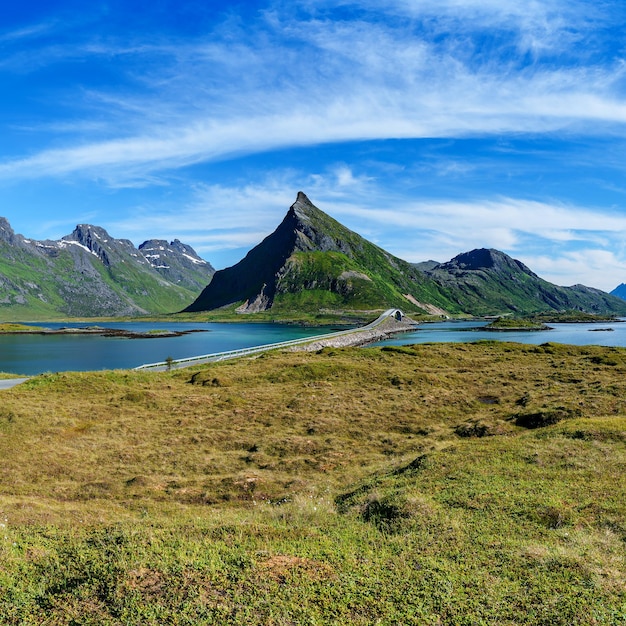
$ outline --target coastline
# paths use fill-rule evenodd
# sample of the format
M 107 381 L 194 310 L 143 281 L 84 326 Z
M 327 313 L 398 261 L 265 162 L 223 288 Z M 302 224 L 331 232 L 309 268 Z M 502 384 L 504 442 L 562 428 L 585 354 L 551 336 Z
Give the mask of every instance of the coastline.
M 290 347 L 287 351 L 299 351 L 312 352 L 327 348 L 359 347 L 378 342 L 400 333 L 410 332 L 416 330 L 419 324 L 406 316 L 400 322 L 391 316 L 374 328 L 360 330 L 356 329 L 352 332 L 344 334 L 340 336 L 319 339 L 306 344 Z
M 132 339 L 157 338 L 177 337 L 192 333 L 205 332 L 211 332 L 205 329 L 192 329 L 180 331 L 175 331 L 167 330 L 147 332 L 140 332 L 123 329 L 104 328 L 95 326 L 73 328 L 45 329 L 47 328 L 38 329 L 0 330 L 0 335 L 93 335 L 107 337 L 116 337 Z

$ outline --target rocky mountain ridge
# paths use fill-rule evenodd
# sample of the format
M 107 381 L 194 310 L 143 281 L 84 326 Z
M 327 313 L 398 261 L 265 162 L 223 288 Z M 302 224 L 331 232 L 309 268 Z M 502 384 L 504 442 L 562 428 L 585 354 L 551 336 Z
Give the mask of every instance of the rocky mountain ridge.
M 580 285 L 565 287 L 555 285 L 541 278 L 521 262 L 496 249 L 478 249 L 458 255 L 450 261 L 424 270 L 425 274 L 434 281 L 465 311 L 477 315 L 490 315 L 498 313 L 532 313 L 546 311 L 580 310 L 588 313 L 603 314 L 610 313 L 623 314 L 624 310 L 621 303 L 615 297 L 600 290 Z
M 143 243 L 138 250 L 128 239 L 115 239 L 103 228 L 87 224 L 79 224 L 73 232 L 57 241 L 52 240 L 36 241 L 15 233 L 6 218 L 0 218 L 0 317 L 17 319 L 68 316 L 115 316 L 178 311 L 194 299 L 215 272 L 211 265 L 199 257 L 192 248 L 176 240 L 172 243 L 160 242 L 158 248 L 153 245 L 154 239 Z
M 299 192 L 296 200 L 277 229 L 249 252 L 238 264 L 217 272 L 200 295 L 186 310 L 199 311 L 230 307 L 242 313 L 252 313 L 265 310 L 286 311 L 297 309 L 318 310 L 332 308 L 372 309 L 396 306 L 411 311 L 446 315 L 489 315 L 534 313 L 544 311 L 580 310 L 592 313 L 626 314 L 626 303 L 599 290 L 583 286 L 559 287 L 542 279 L 522 263 L 497 250 L 479 249 L 463 253 L 446 263 L 427 262 L 412 264 L 398 258 L 348 229 L 313 205 L 303 192 Z

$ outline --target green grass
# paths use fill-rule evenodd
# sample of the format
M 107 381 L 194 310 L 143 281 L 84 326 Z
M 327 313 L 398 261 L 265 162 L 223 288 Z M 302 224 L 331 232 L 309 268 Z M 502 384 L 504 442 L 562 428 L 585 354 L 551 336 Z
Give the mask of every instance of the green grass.
M 559 312 L 546 312 L 534 315 L 531 319 L 540 323 L 588 323 L 605 322 L 618 321 L 617 315 L 598 315 L 574 310 Z
M 359 248 L 360 257 L 356 260 L 338 252 L 298 252 L 291 256 L 286 265 L 286 270 L 278 282 L 277 293 L 272 308 L 278 311 L 311 310 L 334 308 L 368 309 L 386 302 L 388 306 L 399 306 L 411 312 L 419 310 L 402 295 L 410 292 L 409 286 L 414 287 L 403 273 L 390 263 L 381 251 L 370 244 L 369 248 L 364 242 Z M 381 276 L 381 266 L 386 269 Z
M 5 323 L 0 322 L 0 333 L 20 333 L 24 332 L 27 333 L 36 332 L 42 330 L 38 328 L 35 328 L 26 324 L 5 322 Z
M 626 353 L 623 349 L 481 342 L 324 351 L 317 354 L 279 353 L 168 373 L 108 372 L 43 375 L 1 395 L 0 428 L 0 615 L 6 624 L 626 624 Z M 557 416 L 551 425 L 520 426 L 529 415 Z
M 508 330 L 514 331 L 521 330 L 547 330 L 550 328 L 544 324 L 533 319 L 523 318 L 517 318 L 501 317 L 489 323 L 483 330 L 507 331 Z

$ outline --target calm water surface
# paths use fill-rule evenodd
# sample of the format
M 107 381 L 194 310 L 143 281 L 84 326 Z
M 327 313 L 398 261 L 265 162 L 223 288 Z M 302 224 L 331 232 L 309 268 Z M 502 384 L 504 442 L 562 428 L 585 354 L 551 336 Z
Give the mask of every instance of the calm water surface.
M 49 372 L 132 368 L 147 363 L 162 362 L 169 356 L 176 359 L 231 350 L 332 332 L 334 328 L 301 327 L 279 324 L 164 323 L 156 322 L 127 322 L 123 323 L 97 323 L 98 327 L 126 329 L 138 332 L 146 332 L 152 330 L 205 330 L 178 337 L 134 339 L 88 335 L 0 335 L 0 371 L 28 375 Z M 53 329 L 71 327 L 84 327 L 92 324 L 84 323 L 45 323 L 32 325 Z
M 326 327 L 319 328 L 311 327 L 305 328 L 279 324 L 160 323 L 156 322 L 122 322 L 116 323 L 97 323 L 101 327 L 126 329 L 138 332 L 154 330 L 204 330 L 179 337 L 136 339 L 90 336 L 59 335 L 55 336 L 27 335 L 0 335 L 0 371 L 26 375 L 48 372 L 132 368 L 146 363 L 161 362 L 170 356 L 175 359 L 260 345 L 331 332 L 337 329 Z M 552 342 L 582 345 L 626 346 L 626 323 L 620 322 L 601 324 L 550 324 L 554 330 L 546 331 L 494 333 L 482 330 L 483 322 L 449 322 L 421 324 L 416 331 L 399 335 L 378 345 L 397 345 L 434 342 L 471 342 L 485 339 L 537 344 Z M 84 327 L 90 324 L 85 322 L 76 324 L 62 323 L 37 324 L 47 328 Z
M 547 324 L 552 330 L 543 331 L 495 332 L 481 330 L 488 322 L 449 322 L 423 324 L 414 332 L 404 334 L 374 345 L 402 345 L 435 342 L 466 343 L 482 340 L 492 340 L 507 341 L 531 344 L 540 344 L 548 342 L 581 345 L 626 346 L 626 325 L 625 321 L 606 323 Z

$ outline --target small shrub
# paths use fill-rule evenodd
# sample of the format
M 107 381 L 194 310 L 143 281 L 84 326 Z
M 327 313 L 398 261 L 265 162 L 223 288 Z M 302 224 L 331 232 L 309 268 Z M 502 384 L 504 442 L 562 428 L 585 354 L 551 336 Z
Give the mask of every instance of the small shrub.
M 538 515 L 539 521 L 549 529 L 557 529 L 562 527 L 571 523 L 571 512 L 563 507 L 551 506 L 547 506 L 538 511 Z
M 374 498 L 366 502 L 362 510 L 361 515 L 364 521 L 373 523 L 377 527 L 382 530 L 391 530 L 398 522 L 407 517 L 406 512 L 394 503 L 390 502 L 388 498 L 379 499 Z
M 515 423 L 519 426 L 531 429 L 539 428 L 553 425 L 565 419 L 576 417 L 580 416 L 580 411 L 576 411 L 563 407 L 558 407 L 549 409 L 541 409 L 537 412 L 517 414 L 515 417 Z
M 597 355 L 589 357 L 590 362 L 597 365 L 616 366 L 619 364 L 617 360 L 606 355 Z
M 231 385 L 232 381 L 225 377 L 215 377 L 211 371 L 204 370 L 199 372 L 194 373 L 189 381 L 190 384 L 196 385 L 218 387 L 227 387 Z
M 455 429 L 455 433 L 459 436 L 468 438 L 473 437 L 483 437 L 492 434 L 489 426 L 483 422 L 479 421 L 475 422 L 466 422 L 457 426 Z
M 415 350 L 410 346 L 396 346 L 390 345 L 392 346 L 383 346 L 381 349 L 382 352 L 395 353 L 404 354 L 413 356 L 417 356 Z

